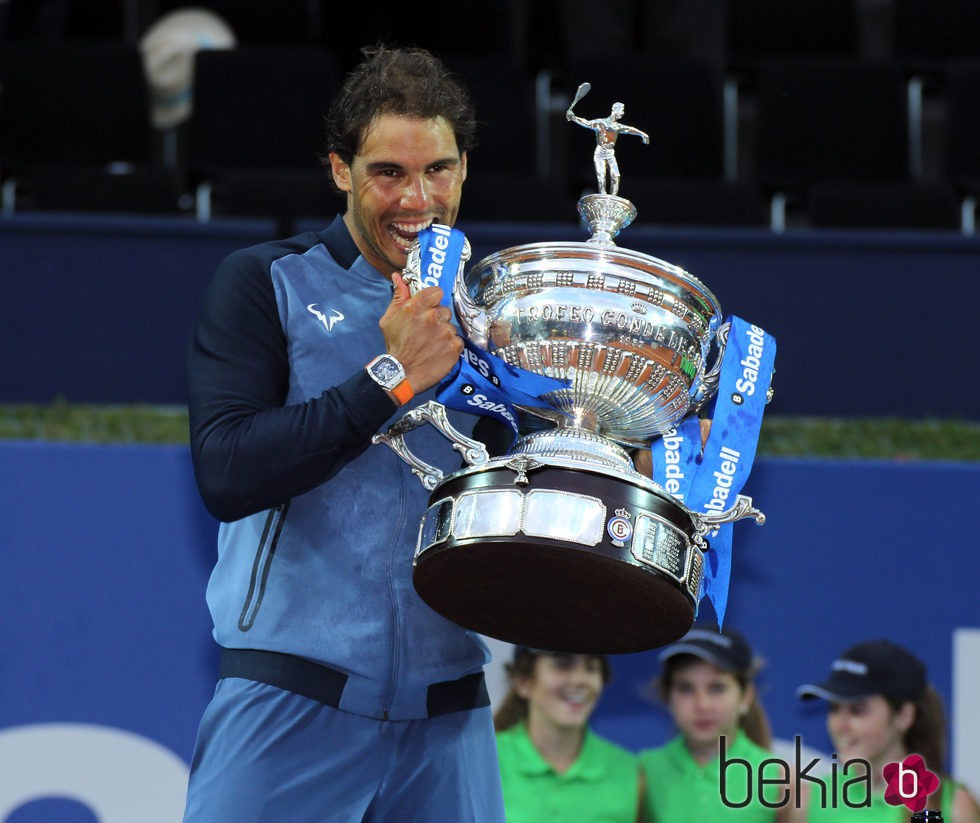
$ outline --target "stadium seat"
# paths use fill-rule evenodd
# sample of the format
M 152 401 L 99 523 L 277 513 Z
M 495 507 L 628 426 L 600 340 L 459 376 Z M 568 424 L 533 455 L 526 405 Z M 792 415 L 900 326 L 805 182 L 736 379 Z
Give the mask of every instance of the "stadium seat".
M 295 218 L 335 215 L 343 202 L 332 191 L 318 159 L 324 115 L 341 82 L 335 57 L 321 48 L 242 47 L 237 49 L 201 51 L 195 55 L 194 110 L 187 128 L 187 171 L 196 192 L 196 215 L 202 221 L 221 215 L 274 217 L 280 221 L 281 231 L 288 231 Z
M 549 94 L 510 56 L 493 54 L 469 55 L 453 53 L 443 56 L 447 67 L 460 76 L 472 95 L 477 117 L 477 144 L 470 154 L 463 204 L 463 214 L 468 219 L 493 220 L 576 221 L 578 217 L 571 189 L 564 179 L 555 180 L 549 173 L 547 153 L 550 143 Z
M 148 104 L 148 91 L 140 53 L 135 46 L 106 42 L 24 42 L 7 43 L 0 53 L 0 80 L 3 90 L 0 112 L 0 162 L 4 179 L 4 210 L 9 211 L 24 209 L 176 212 L 181 185 L 176 173 L 162 168 L 156 161 Z
M 910 134 L 918 125 L 909 121 L 908 82 L 901 66 L 893 62 L 870 62 L 853 59 L 770 58 L 757 64 L 757 176 L 762 186 L 772 195 L 774 228 L 786 226 L 786 208 L 807 211 L 813 189 L 817 186 L 818 220 L 848 221 L 849 225 L 879 226 L 894 220 L 900 225 L 919 224 L 926 228 L 947 221 L 946 197 L 913 179 Z M 829 199 L 843 198 L 838 208 L 830 209 Z M 878 196 L 871 195 L 876 186 L 882 187 Z

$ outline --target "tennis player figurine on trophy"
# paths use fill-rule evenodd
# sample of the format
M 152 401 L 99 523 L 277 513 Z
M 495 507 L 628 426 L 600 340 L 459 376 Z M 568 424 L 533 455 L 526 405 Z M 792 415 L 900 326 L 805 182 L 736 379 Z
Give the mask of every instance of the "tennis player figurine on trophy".
M 628 200 L 618 197 L 620 178 L 618 163 L 615 156 L 615 145 L 619 135 L 624 134 L 639 136 L 645 145 L 649 145 L 649 135 L 640 130 L 619 122 L 626 109 L 622 102 L 614 102 L 609 117 L 589 120 L 576 116 L 573 112 L 575 105 L 592 89 L 588 82 L 580 84 L 566 112 L 566 119 L 594 131 L 596 135 L 596 146 L 593 157 L 599 195 L 585 195 L 579 202 L 578 209 L 583 220 L 593 233 L 593 242 L 608 242 L 635 219 L 637 209 Z
M 618 164 L 615 157 L 615 144 L 620 134 L 638 135 L 646 146 L 650 143 L 649 135 L 638 129 L 621 123 L 620 119 L 626 110 L 622 102 L 614 102 L 609 117 L 589 120 L 574 115 L 573 110 L 575 105 L 591 90 L 590 83 L 581 83 L 575 96 L 566 112 L 566 119 L 596 132 L 597 145 L 594 154 L 594 161 L 599 193 L 617 196 L 620 178 Z
M 431 494 L 420 528 L 412 581 L 423 600 L 447 618 L 490 637 L 539 648 L 580 653 L 620 653 L 640 651 L 671 643 L 689 630 L 703 596 L 722 618 L 727 594 L 731 523 L 744 517 L 765 518 L 740 491 L 750 470 L 773 369 L 776 341 L 760 328 L 732 316 L 724 321 L 718 300 L 697 277 L 663 260 L 615 245 L 613 238 L 636 217 L 634 205 L 618 195 L 620 179 L 613 148 L 618 134 L 648 135 L 618 121 L 625 108 L 616 102 L 608 119 L 582 120 L 571 110 L 590 88 L 585 82 L 568 109 L 568 119 L 596 131 L 596 169 L 600 192 L 581 197 L 578 210 L 592 234 L 589 240 L 530 243 L 497 251 L 464 271 L 469 246 L 459 230 L 437 225 L 421 233 L 403 274 L 408 284 L 441 286 L 462 330 L 466 349 L 456 370 L 439 385 L 438 399 L 409 410 L 374 442 L 388 445 L 409 464 Z M 497 417 L 514 430 L 516 441 L 505 454 L 490 456 L 483 444 L 461 434 L 447 422 L 446 407 Z M 463 456 L 467 466 L 448 475 L 413 456 L 404 435 L 426 423 L 437 427 Z M 697 412 L 711 404 L 713 424 L 703 450 Z M 637 451 L 650 450 L 653 478 L 637 472 L 632 457 Z M 534 415 L 551 425 L 526 434 L 518 426 L 519 415 Z

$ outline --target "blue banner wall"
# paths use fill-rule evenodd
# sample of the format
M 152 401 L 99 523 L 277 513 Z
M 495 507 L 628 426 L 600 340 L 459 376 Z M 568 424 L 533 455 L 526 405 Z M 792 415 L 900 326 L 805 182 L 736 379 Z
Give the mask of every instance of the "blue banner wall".
M 688 269 L 714 292 L 726 314 L 735 314 L 768 330 L 780 344 L 771 414 L 940 416 L 980 419 L 980 383 L 968 378 L 980 372 L 980 347 L 975 345 L 974 307 L 980 298 L 980 237 L 946 232 L 796 231 L 778 235 L 765 230 L 675 230 L 643 226 L 641 203 L 639 222 L 617 238 L 620 244 Z M 23 214 L 0 218 L 0 264 L 5 290 L 0 306 L 0 351 L 11 353 L 0 381 L 0 402 L 50 402 L 62 396 L 71 402 L 114 403 L 185 403 L 184 356 L 186 341 L 212 273 L 220 260 L 235 249 L 272 238 L 274 227 L 267 221 L 216 221 L 202 225 L 186 219 Z M 586 240 L 588 232 L 575 225 L 460 222 L 473 248 L 471 264 L 496 251 L 523 243 Z M 322 228 L 318 221 L 301 228 Z
M 0 823 L 79 823 L 79 808 L 101 823 L 177 821 L 198 719 L 212 691 L 216 661 L 203 594 L 214 554 L 215 523 L 199 503 L 186 448 L 0 443 L 0 551 L 6 571 L 0 603 Z M 744 631 L 768 663 L 761 682 L 763 700 L 777 737 L 790 740 L 798 733 L 811 748 L 828 751 L 822 706 L 805 707 L 793 697 L 796 686 L 825 674 L 837 653 L 857 640 L 886 635 L 906 644 L 926 660 L 931 678 L 952 710 L 953 632 L 980 625 L 975 572 L 976 536 L 970 517 L 980 483 L 980 465 L 790 460 L 760 460 L 745 490 L 768 515 L 768 524 L 736 523 L 728 623 Z M 673 732 L 662 710 L 644 694 L 656 670 L 656 652 L 614 657 L 614 679 L 596 714 L 595 728 L 633 749 L 660 744 Z M 950 718 L 951 734 L 980 739 L 980 719 L 965 714 Z M 955 763 L 964 778 L 973 764 Z
M 2 532 L 0 550 L 7 571 L 0 612 L 0 822 L 17 808 L 16 823 L 79 823 L 77 804 L 97 812 L 98 823 L 162 823 L 179 819 L 196 724 L 212 690 L 217 661 L 209 635 L 210 622 L 203 596 L 214 551 L 215 524 L 198 500 L 186 448 L 138 448 L 10 443 L 0 446 Z M 72 798 L 73 804 L 55 804 L 42 798 Z

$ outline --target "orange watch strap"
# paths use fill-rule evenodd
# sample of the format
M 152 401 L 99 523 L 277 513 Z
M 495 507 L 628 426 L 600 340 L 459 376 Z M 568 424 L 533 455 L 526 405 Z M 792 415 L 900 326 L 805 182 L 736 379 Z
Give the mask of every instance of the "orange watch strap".
M 405 379 L 392 389 L 391 392 L 402 406 L 407 403 L 415 396 L 414 391 L 407 379 Z

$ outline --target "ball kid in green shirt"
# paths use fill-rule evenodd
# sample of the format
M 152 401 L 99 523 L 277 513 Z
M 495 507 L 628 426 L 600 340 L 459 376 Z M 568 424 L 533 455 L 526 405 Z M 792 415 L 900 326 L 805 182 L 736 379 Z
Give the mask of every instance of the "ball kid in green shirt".
M 795 802 L 784 787 L 768 786 L 764 797 L 759 797 L 755 778 L 763 761 L 771 759 L 769 724 L 757 696 L 753 680 L 758 667 L 748 642 L 736 631 L 697 627 L 658 655 L 662 668 L 658 683 L 660 695 L 680 733 L 665 745 L 639 753 L 646 783 L 644 812 L 647 823 L 668 823 L 678 820 L 750 823 L 789 823 Z M 726 760 L 738 760 L 737 768 L 723 769 L 722 754 Z
M 498 753 L 507 823 L 539 823 L 543 821 L 581 821 L 585 823 L 642 823 L 640 803 L 643 787 L 636 755 L 594 733 L 587 725 L 611 673 L 609 663 L 604 656 L 554 653 L 518 646 L 508 670 L 511 686 L 495 716 Z

